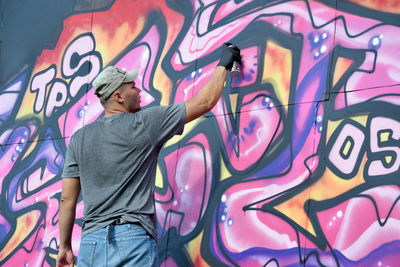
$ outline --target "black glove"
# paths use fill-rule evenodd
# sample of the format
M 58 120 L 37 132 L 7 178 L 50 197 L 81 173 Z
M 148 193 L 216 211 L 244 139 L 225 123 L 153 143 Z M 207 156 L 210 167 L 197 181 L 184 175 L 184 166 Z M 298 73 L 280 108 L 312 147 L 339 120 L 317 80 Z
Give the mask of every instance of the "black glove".
M 227 70 L 231 70 L 232 66 L 234 61 L 239 62 L 237 63 L 242 64 L 242 62 L 239 48 L 235 46 L 230 43 L 224 43 L 223 47 L 222 48 L 222 52 L 220 60 L 218 64 L 218 66 L 222 66 L 226 68 Z

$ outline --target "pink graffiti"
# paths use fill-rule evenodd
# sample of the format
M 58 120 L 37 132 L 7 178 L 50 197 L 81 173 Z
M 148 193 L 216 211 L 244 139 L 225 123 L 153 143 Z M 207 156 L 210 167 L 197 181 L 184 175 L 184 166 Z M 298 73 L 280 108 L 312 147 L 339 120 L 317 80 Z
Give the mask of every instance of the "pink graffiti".
M 246 182 L 234 185 L 226 190 L 222 195 L 219 206 L 225 207 L 217 219 L 219 223 L 216 225 L 219 229 L 223 243 L 231 252 L 242 252 L 253 247 L 262 247 L 267 246 L 272 249 L 277 250 L 293 248 L 297 246 L 297 239 L 296 234 L 292 227 L 285 221 L 269 213 L 249 211 L 244 212 L 242 208 L 250 203 L 259 203 L 252 208 L 260 208 L 265 204 L 274 200 L 287 190 L 294 187 L 309 178 L 310 173 L 307 167 L 308 166 L 311 172 L 318 166 L 318 158 L 310 159 L 306 167 L 303 161 L 306 155 L 313 154 L 312 142 L 314 142 L 313 138 L 309 138 L 308 142 L 304 145 L 305 149 L 295 158 L 289 172 L 283 175 L 272 179 L 264 180 L 259 180 L 254 177 Z M 243 234 L 243 228 L 246 228 L 246 235 Z M 248 236 L 253 236 L 249 240 Z
M 318 216 L 324 233 L 333 247 L 341 251 L 347 257 L 352 260 L 358 260 L 366 256 L 377 247 L 400 238 L 400 207 L 398 199 L 400 193 L 400 189 L 396 186 L 380 186 L 362 192 L 357 196 L 331 209 L 318 212 Z
M 178 233 L 183 236 L 191 233 L 198 223 L 204 213 L 207 206 L 211 188 L 212 174 L 212 159 L 210 154 L 208 140 L 202 133 L 185 142 L 179 150 L 168 155 L 164 158 L 167 169 L 167 179 L 163 182 L 168 184 L 163 186 L 168 189 L 164 195 L 156 194 L 157 219 L 165 232 L 172 227 L 176 227 Z

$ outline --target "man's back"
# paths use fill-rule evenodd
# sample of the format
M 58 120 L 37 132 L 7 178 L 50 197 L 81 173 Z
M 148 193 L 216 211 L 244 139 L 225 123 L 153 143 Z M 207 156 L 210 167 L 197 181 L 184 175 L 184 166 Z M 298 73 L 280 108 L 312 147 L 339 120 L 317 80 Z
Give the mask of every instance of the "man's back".
M 64 177 L 80 177 L 84 207 L 84 223 L 82 235 L 89 233 L 108 225 L 120 217 L 129 222 L 140 222 L 153 238 L 157 239 L 154 202 L 154 182 L 158 153 L 164 142 L 174 135 L 182 132 L 185 120 L 185 109 L 183 103 L 166 107 L 157 107 L 134 113 L 119 113 L 111 117 L 103 118 L 77 131 L 71 139 L 68 149 L 68 156 L 65 163 Z

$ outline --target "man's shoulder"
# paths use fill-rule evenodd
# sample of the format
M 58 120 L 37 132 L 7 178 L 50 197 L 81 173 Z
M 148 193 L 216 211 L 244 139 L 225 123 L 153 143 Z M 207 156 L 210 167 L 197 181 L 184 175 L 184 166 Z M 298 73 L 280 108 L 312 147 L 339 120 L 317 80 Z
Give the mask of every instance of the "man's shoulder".
M 145 114 L 151 114 L 159 112 L 164 112 L 168 110 L 180 109 L 183 110 L 184 106 L 184 102 L 178 102 L 180 103 L 166 105 L 162 105 L 149 107 L 140 111 L 140 113 Z
M 73 133 L 72 138 L 79 138 L 83 135 L 85 131 L 90 130 L 91 130 L 97 127 L 97 121 L 95 121 L 93 122 L 88 124 L 78 129 Z

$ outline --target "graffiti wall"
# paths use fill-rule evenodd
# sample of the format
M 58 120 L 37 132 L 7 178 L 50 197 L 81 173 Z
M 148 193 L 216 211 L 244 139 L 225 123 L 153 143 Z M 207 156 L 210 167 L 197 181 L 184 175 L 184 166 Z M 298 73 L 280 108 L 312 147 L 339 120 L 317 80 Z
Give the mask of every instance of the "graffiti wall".
M 61 192 L 61 171 L 70 137 L 78 129 L 105 114 L 91 87 L 92 80 L 106 66 L 113 65 L 126 69 L 138 68 L 143 108 L 176 103 L 189 99 L 205 84 L 217 64 L 223 42 L 232 42 L 240 47 L 244 63 L 239 77 L 227 77 L 226 87 L 220 101 L 208 114 L 186 126 L 183 135 L 171 139 L 161 151 L 157 170 L 156 191 L 160 266 L 400 266 L 400 34 L 400 3 L 395 0 L 324 0 L 318 1 L 230 0 L 164 0 L 154 1 L 116 0 L 72 0 L 1 1 L 0 100 L 0 266 L 54 266 L 59 243 L 58 214 Z M 73 234 L 73 248 L 76 256 L 79 248 L 83 204 L 80 198 Z

